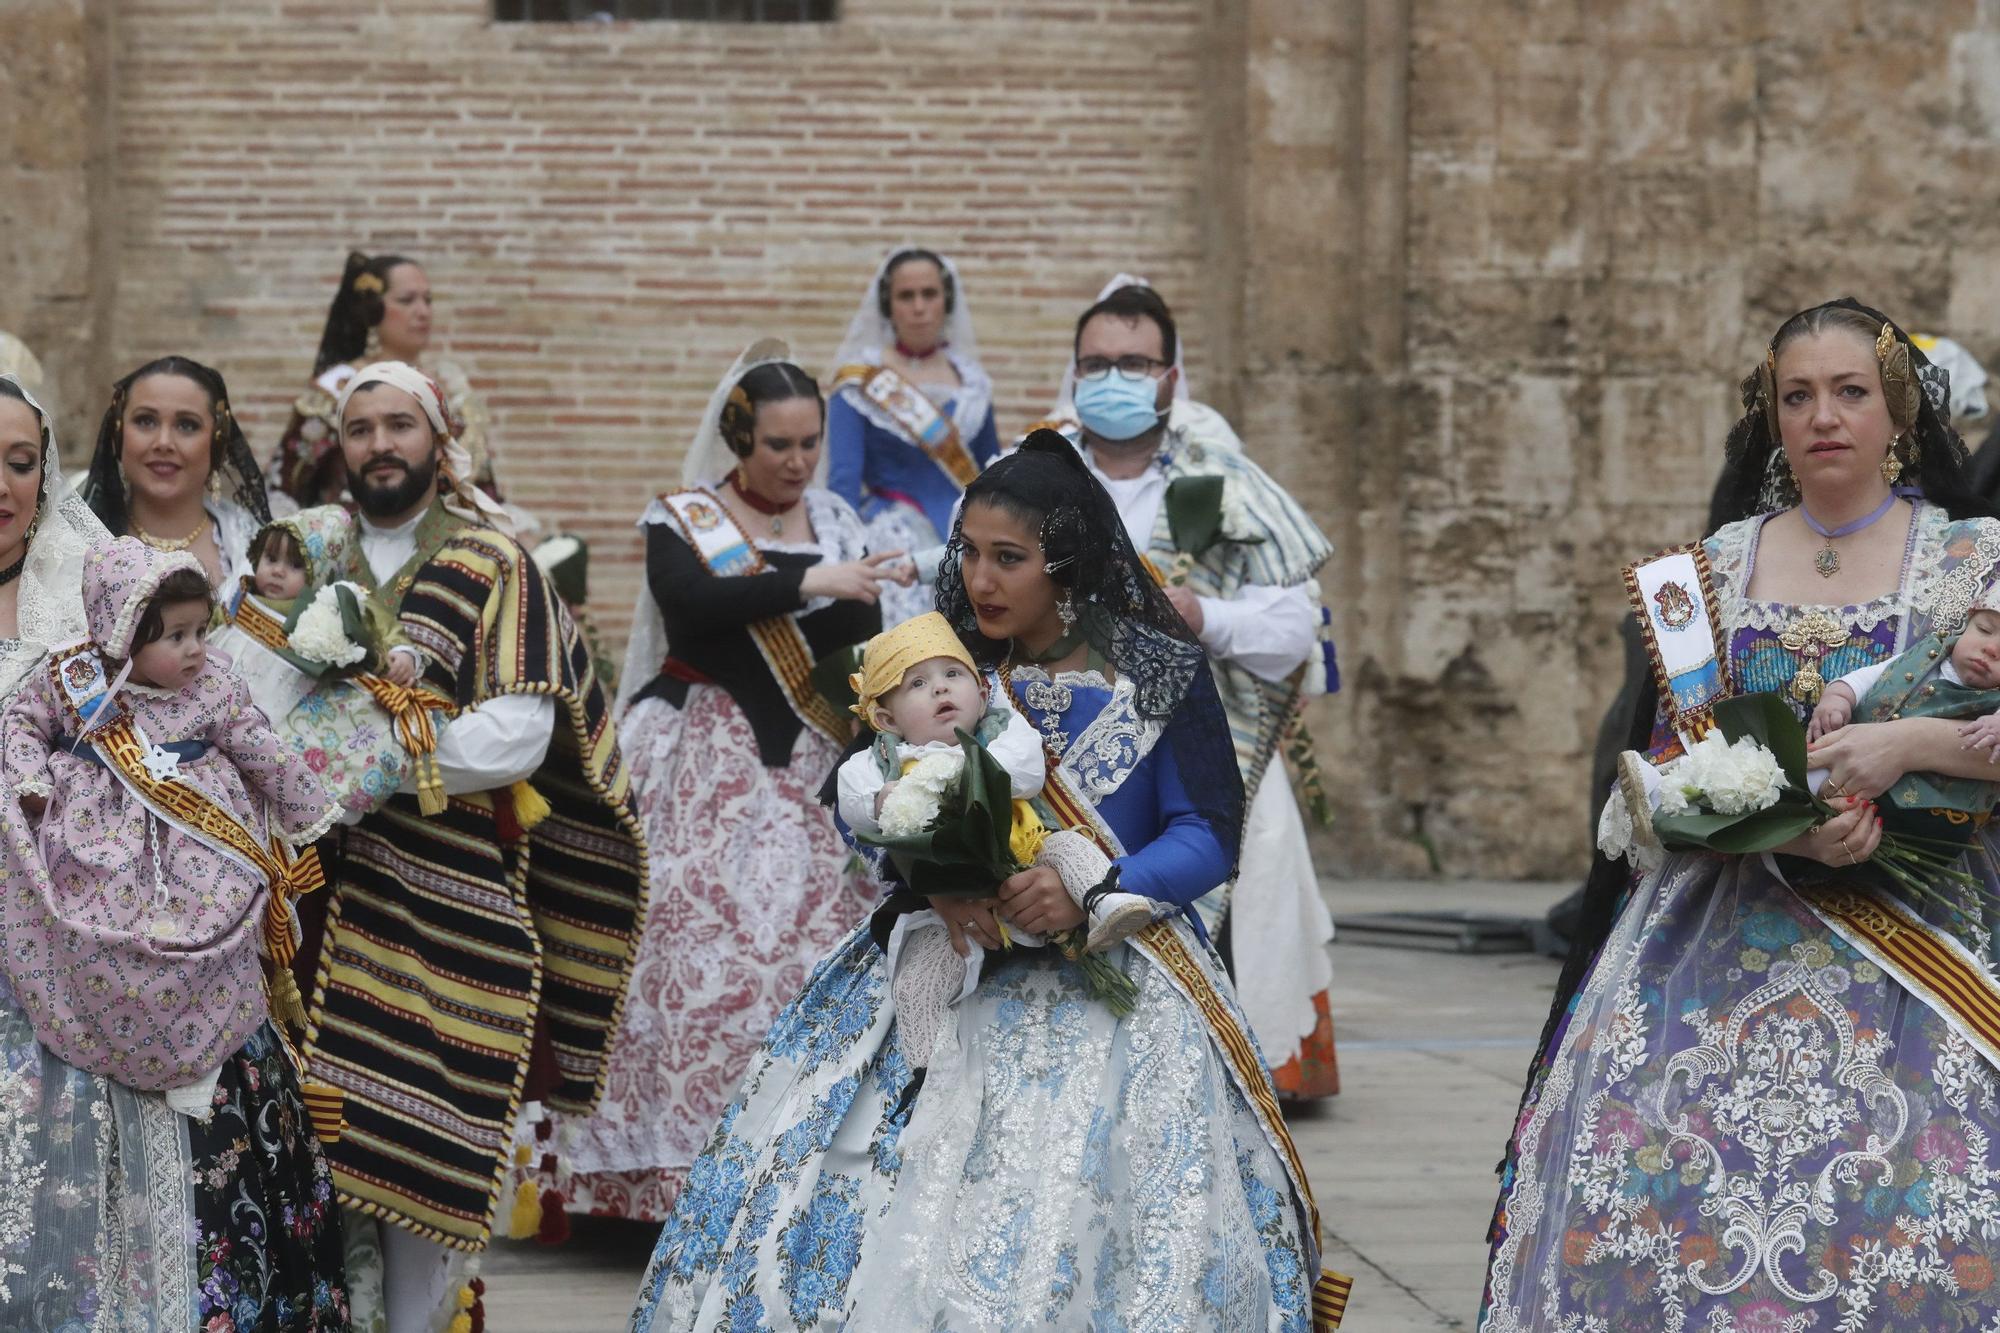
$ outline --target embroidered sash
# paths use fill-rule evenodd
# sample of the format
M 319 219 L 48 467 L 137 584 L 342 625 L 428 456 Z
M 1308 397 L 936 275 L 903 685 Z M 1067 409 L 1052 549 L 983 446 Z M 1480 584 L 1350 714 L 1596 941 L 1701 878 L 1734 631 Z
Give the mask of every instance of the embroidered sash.
M 842 367 L 835 375 L 833 391 L 855 386 L 863 397 L 890 418 L 913 446 L 919 449 L 962 490 L 979 474 L 978 464 L 964 444 L 955 424 L 927 395 L 891 367 L 855 364 Z
M 1924 920 L 1889 895 L 1864 886 L 1842 886 L 1822 889 L 1804 888 L 1799 895 L 1827 926 L 1888 974 L 1965 1038 L 1995 1068 L 2000 1070 L 2000 986 L 1975 954 L 1951 935 Z
M 814 656 L 795 617 L 787 615 L 751 622 L 746 628 L 799 720 L 836 743 L 844 745 L 851 733 L 847 721 L 811 682 Z M 709 572 L 719 577 L 745 576 L 766 572 L 769 566 L 727 509 L 711 493 L 698 488 L 663 494 L 660 498 L 682 536 Z
M 1700 543 L 1672 548 L 1627 567 L 1623 573 L 1628 595 L 1639 618 L 1666 719 L 1685 745 L 1708 732 L 1710 708 L 1732 693 L 1728 650 L 1706 553 Z
M 1153 923 L 1125 941 L 1155 964 L 1202 1016 L 1237 1085 L 1261 1123 L 1267 1139 L 1284 1164 L 1306 1208 L 1315 1255 L 1321 1246 L 1320 1215 L 1301 1159 L 1280 1111 L 1269 1076 L 1249 1034 L 1215 985 L 1212 972 L 1189 944 L 1187 936 L 1169 919 Z M 1125 854 L 1121 843 L 1092 804 L 1075 790 L 1057 754 L 1044 742 L 1048 770 L 1042 796 L 1062 828 L 1084 834 L 1112 859 Z M 1318 1276 L 1313 1289 L 1313 1333 L 1329 1333 L 1340 1326 L 1354 1279 L 1347 1275 L 1324 1269 Z M 1011 683 L 1003 671 L 1000 689 L 1010 707 L 1014 704 Z

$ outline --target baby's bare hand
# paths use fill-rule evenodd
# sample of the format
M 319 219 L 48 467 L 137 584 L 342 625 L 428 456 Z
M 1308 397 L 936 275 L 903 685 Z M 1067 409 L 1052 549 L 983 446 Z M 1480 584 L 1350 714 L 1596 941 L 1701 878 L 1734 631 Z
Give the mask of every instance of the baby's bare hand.
M 1810 744 L 1841 729 L 1850 721 L 1852 710 L 1845 700 L 1830 697 L 1822 700 L 1809 721 L 1807 737 Z
M 1964 749 L 1988 751 L 1989 763 L 2000 762 L 2000 713 L 1995 713 L 1977 719 L 1960 727 L 1959 732 Z
M 388 656 L 388 666 L 384 676 L 393 683 L 406 688 L 414 685 L 419 677 L 419 664 L 414 654 L 403 651 L 392 651 Z

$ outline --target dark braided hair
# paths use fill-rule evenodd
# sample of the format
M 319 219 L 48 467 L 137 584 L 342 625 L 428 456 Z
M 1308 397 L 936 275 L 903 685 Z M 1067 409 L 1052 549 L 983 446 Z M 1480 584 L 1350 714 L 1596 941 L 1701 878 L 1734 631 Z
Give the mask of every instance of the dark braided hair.
M 339 287 L 330 306 L 313 369 L 315 379 L 335 365 L 358 362 L 366 354 L 369 333 L 383 321 L 390 273 L 397 267 L 417 262 L 394 253 L 372 256 L 353 250 L 348 256 Z
M 218 371 L 191 359 L 172 354 L 146 363 L 117 382 L 102 422 L 88 471 L 78 490 L 112 535 L 129 534 L 129 500 L 122 468 L 123 416 L 131 389 L 138 381 L 155 376 L 174 376 L 193 382 L 206 392 L 213 424 L 209 462 L 210 475 L 220 472 L 233 482 L 233 499 L 261 525 L 271 520 L 262 476 L 230 403 L 226 382 Z
M 936 604 L 980 662 L 993 666 L 1003 659 L 1010 645 L 983 636 L 964 585 L 961 561 L 963 513 L 976 505 L 993 506 L 1038 533 L 1049 576 L 1070 595 L 1089 645 L 1134 689 L 1137 711 L 1146 720 L 1164 723 L 1184 785 L 1233 862 L 1238 851 L 1244 810 L 1243 786 L 1229 727 L 1204 648 L 1134 549 L 1114 502 L 1073 446 L 1055 431 L 1037 430 L 1014 453 L 995 462 L 969 485 L 936 584 Z
M 753 451 L 756 410 L 765 404 L 809 397 L 819 406 L 822 423 L 825 415 L 825 406 L 818 384 L 797 365 L 781 361 L 757 365 L 743 375 L 724 402 L 718 425 L 722 438 L 734 456 L 744 459 Z
M 1965 444 L 1949 421 L 1949 381 L 1911 341 L 1903 329 L 1879 311 L 1847 296 L 1797 313 L 1781 324 L 1767 347 L 1772 362 L 1794 340 L 1838 329 L 1872 343 L 1886 324 L 1908 352 L 1913 375 L 1920 380 L 1912 421 L 1896 423 L 1915 448 L 1914 466 L 1906 466 L 1901 484 L 1917 487 L 1926 500 L 1945 509 L 1954 520 L 1995 515 L 1991 506 L 1974 491 L 1967 470 Z M 1744 412 L 1727 437 L 1725 466 L 1711 505 L 1710 530 L 1766 511 L 1763 494 L 1765 478 L 1783 444 L 1772 429 L 1766 398 L 1766 369 L 1760 366 L 1741 382 L 1740 397 Z

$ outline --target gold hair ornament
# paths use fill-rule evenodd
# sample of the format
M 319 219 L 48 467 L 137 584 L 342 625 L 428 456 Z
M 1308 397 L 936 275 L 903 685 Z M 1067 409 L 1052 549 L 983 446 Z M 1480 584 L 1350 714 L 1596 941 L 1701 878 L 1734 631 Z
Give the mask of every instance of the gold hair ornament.
M 1922 390 L 1913 367 L 1910 346 L 1896 336 L 1893 325 L 1885 321 L 1876 339 L 1875 351 L 1882 374 L 1886 404 L 1892 421 L 1899 435 L 1914 426 L 1921 399 Z
M 385 286 L 382 278 L 372 273 L 364 272 L 355 279 L 352 285 L 352 290 L 357 294 L 367 294 L 378 295 L 384 292 Z

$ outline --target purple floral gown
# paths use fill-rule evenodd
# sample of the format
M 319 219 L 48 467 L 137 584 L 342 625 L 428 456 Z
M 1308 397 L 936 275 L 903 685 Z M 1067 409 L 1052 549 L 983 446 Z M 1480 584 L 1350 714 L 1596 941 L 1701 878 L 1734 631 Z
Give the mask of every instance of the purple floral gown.
M 1530 1081 L 1496 1217 L 1482 1331 L 1562 1333 L 1920 1333 L 2000 1328 L 2000 1075 L 1948 1024 L 1824 925 L 1760 857 L 1676 855 L 1638 881 Z M 2000 563 L 2000 522 L 1951 522 L 1939 508 L 1919 504 L 1898 592 L 1862 606 L 1813 608 L 1747 602 L 1761 520 L 1731 524 L 1707 542 L 1740 693 L 1781 690 L 1805 663 L 1782 639 L 1805 616 L 1820 610 L 1839 631 L 1807 649 L 1826 679 L 1891 656 L 1918 635 L 1959 624 Z M 1991 938 L 1976 908 L 1933 908 L 1974 951 L 1989 957 Z

